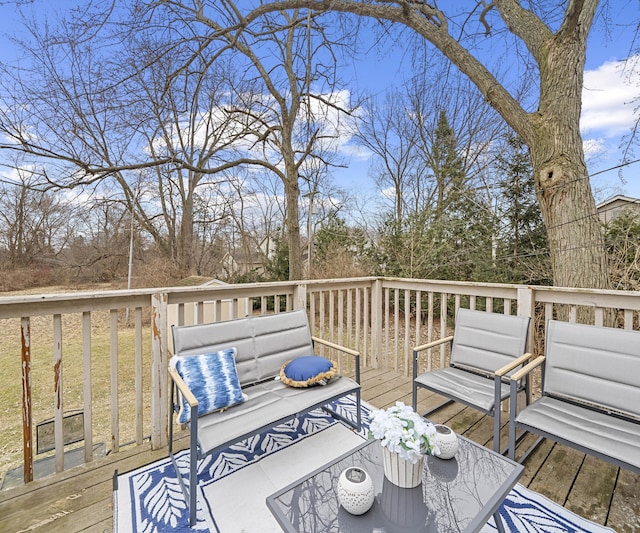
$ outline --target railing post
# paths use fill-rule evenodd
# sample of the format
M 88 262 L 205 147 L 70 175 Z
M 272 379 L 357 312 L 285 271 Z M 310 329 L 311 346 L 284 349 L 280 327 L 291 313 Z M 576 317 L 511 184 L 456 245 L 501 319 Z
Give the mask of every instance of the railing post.
M 383 299 L 382 280 L 378 279 L 373 282 L 371 293 L 372 291 L 371 304 L 371 366 L 374 368 L 378 368 L 378 358 L 381 353 L 382 345 L 382 311 Z
M 307 283 L 295 283 L 293 291 L 293 309 L 307 309 Z
M 151 392 L 151 441 L 152 449 L 162 448 L 168 444 L 168 366 L 166 341 L 167 337 L 167 313 L 168 295 L 164 293 L 156 293 L 151 296 L 151 309 L 152 313 L 151 322 L 152 335 L 151 339 L 152 361 Z
M 528 341 L 526 350 L 531 353 L 534 345 L 535 319 L 535 304 L 534 291 L 529 287 L 523 286 L 517 288 L 517 315 L 523 317 L 530 317 Z
M 23 429 L 23 449 L 24 471 L 24 482 L 27 483 L 33 481 L 33 449 L 32 426 L 32 403 L 31 380 L 31 357 L 30 334 L 30 317 L 22 317 L 21 322 L 21 343 L 22 347 L 21 351 L 22 369 L 22 407 Z

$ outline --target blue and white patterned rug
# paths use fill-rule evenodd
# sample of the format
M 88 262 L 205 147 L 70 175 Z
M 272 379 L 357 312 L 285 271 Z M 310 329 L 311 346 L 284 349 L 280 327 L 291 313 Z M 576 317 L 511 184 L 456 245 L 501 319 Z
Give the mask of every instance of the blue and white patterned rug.
M 188 513 L 171 461 L 165 459 L 118 477 L 117 488 L 114 494 L 114 531 L 118 533 L 186 532 L 193 531 L 232 533 L 260 533 L 281 531 L 265 504 L 265 497 L 354 447 L 365 438 L 370 407 L 363 405 L 363 428 L 358 436 L 324 411 L 318 410 L 234 445 L 202 461 L 198 468 L 199 492 L 198 496 L 197 525 L 192 529 L 188 527 Z M 543 496 L 518 484 L 508 496 L 500 510 L 507 531 L 511 533 L 529 532 L 534 533 L 544 532 L 601 533 L 614 531 L 582 518 L 566 510 Z M 355 404 L 350 398 L 335 402 L 333 408 L 354 421 L 356 413 Z M 188 468 L 188 458 L 183 451 L 178 460 L 181 467 Z M 483 528 L 483 533 L 493 533 L 496 529 L 492 520 Z M 282 468 L 283 461 L 288 467 Z

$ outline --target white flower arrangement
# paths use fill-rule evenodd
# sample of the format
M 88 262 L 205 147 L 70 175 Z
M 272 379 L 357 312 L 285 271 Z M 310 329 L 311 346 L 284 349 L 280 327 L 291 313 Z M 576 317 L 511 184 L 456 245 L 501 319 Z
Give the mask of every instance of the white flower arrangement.
M 436 442 L 436 429 L 434 425 L 419 415 L 410 407 L 401 402 L 396 402 L 396 405 L 385 410 L 374 410 L 371 416 L 369 427 L 369 436 L 381 441 L 381 445 L 398 454 L 404 459 L 416 464 L 424 455 L 431 455 L 439 453 Z

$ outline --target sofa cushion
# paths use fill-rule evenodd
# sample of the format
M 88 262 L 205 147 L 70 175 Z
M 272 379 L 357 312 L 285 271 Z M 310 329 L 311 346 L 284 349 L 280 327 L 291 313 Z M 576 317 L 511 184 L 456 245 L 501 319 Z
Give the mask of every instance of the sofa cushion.
M 299 357 L 287 362 L 281 367 L 280 376 L 283 383 L 289 386 L 301 388 L 316 385 L 325 385 L 330 379 L 336 375 L 337 369 L 333 362 L 323 357 L 314 355 Z
M 171 358 L 170 365 L 177 371 L 198 401 L 198 417 L 206 414 L 232 406 L 247 400 L 247 396 L 242 391 L 238 377 L 235 360 L 236 351 L 234 347 L 220 351 L 204 354 L 177 356 Z M 180 412 L 178 418 L 178 423 L 187 423 L 190 419 L 190 408 L 186 400 L 182 398 Z

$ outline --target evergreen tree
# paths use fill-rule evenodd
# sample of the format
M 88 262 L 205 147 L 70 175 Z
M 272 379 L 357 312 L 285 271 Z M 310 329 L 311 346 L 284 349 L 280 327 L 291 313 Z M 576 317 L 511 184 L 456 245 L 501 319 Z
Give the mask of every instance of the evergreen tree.
M 499 182 L 504 208 L 502 212 L 504 223 L 503 237 L 499 253 L 504 260 L 503 264 L 498 266 L 505 282 L 544 284 L 552 284 L 552 276 L 548 259 L 549 251 L 546 232 L 541 213 L 536 197 L 532 166 L 528 150 L 523 140 L 512 134 L 507 140 L 508 151 L 498 159 L 497 166 L 504 176 Z
M 273 257 L 267 260 L 265 266 L 265 270 L 269 281 L 284 281 L 289 279 L 289 249 L 287 241 L 280 238 L 275 238 L 275 251 Z

